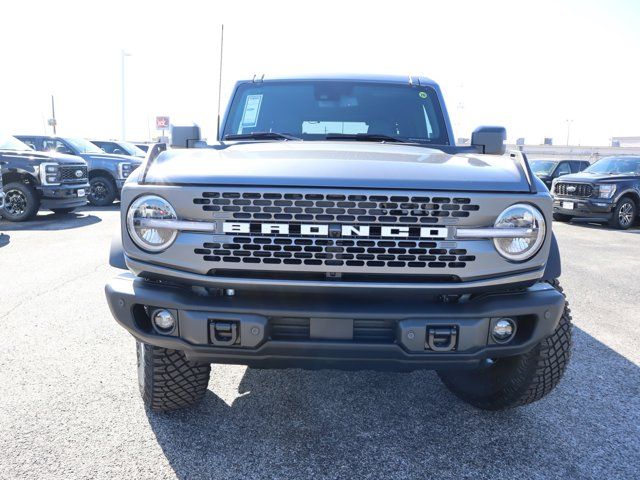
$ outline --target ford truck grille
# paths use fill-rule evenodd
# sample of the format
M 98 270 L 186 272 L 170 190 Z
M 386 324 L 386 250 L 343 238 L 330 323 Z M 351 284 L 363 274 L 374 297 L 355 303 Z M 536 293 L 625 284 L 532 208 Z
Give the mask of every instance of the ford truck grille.
M 590 184 L 570 183 L 556 183 L 555 188 L 555 194 L 560 196 L 579 197 L 588 197 L 592 196 L 593 192 L 593 188 Z
M 402 225 L 437 224 L 443 218 L 466 218 L 479 209 L 479 205 L 472 203 L 471 198 L 461 197 L 439 196 L 428 197 L 418 196 L 357 195 L 284 193 L 242 192 L 204 192 L 201 197 L 196 198 L 192 201 L 205 211 L 219 213 L 230 219 L 246 221 L 278 221 L 319 222 L 385 224 Z
M 425 192 L 412 192 L 405 194 L 401 191 L 360 192 L 357 188 L 346 191 L 310 189 L 302 190 L 284 188 L 279 192 L 274 189 L 232 189 L 228 188 L 199 190 L 188 202 L 201 211 L 196 218 L 210 218 L 217 223 L 217 232 L 207 238 L 197 234 L 199 240 L 190 250 L 200 262 L 198 268 L 209 267 L 207 271 L 212 275 L 243 271 L 258 276 L 261 272 L 282 273 L 286 278 L 303 274 L 374 274 L 426 276 L 457 276 L 464 273 L 471 265 L 485 264 L 487 256 L 486 241 L 452 241 L 447 233 L 455 225 L 483 225 L 487 223 L 487 214 L 480 206 L 486 198 L 481 195 Z M 395 228 L 402 228 L 403 235 L 388 233 Z M 263 230 L 268 225 L 278 227 L 275 232 Z M 322 226 L 322 233 L 308 230 L 315 226 Z M 362 232 L 349 230 L 367 228 Z
M 61 179 L 63 183 L 86 183 L 88 179 L 87 169 L 87 165 L 64 165 L 60 167 L 60 171 Z M 80 176 L 77 175 L 77 172 L 81 172 Z

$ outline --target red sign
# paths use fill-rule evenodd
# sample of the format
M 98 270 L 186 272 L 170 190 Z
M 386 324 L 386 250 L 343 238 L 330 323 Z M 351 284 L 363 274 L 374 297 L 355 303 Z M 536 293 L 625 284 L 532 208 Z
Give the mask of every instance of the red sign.
M 169 128 L 170 122 L 170 118 L 167 116 L 157 116 L 156 119 L 156 129 L 159 130 L 164 130 Z

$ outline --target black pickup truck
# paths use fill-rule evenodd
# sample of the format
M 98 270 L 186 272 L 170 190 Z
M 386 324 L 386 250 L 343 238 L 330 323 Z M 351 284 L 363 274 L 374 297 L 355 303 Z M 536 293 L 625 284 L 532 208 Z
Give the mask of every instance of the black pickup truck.
M 623 156 L 619 157 L 605 157 L 578 174 L 566 175 L 554 181 L 552 191 L 554 197 L 553 214 L 555 221 L 569 221 L 573 218 L 580 217 L 606 221 L 610 226 L 621 229 L 628 229 L 633 225 L 638 216 L 640 209 L 640 156 Z
M 0 137 L 0 161 L 1 165 L 4 196 L 4 206 L 0 212 L 4 219 L 15 222 L 26 221 L 35 216 L 40 209 L 48 209 L 58 213 L 69 213 L 78 207 L 86 205 L 89 189 L 87 164 L 83 159 L 75 156 L 62 154 L 37 152 L 13 136 Z

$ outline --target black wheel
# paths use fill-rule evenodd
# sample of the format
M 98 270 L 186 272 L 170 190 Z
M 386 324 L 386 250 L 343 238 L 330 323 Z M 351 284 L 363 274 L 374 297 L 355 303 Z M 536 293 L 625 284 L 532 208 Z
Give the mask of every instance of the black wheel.
M 90 203 L 95 206 L 107 206 L 112 204 L 116 198 L 117 194 L 117 190 L 115 184 L 110 178 L 102 176 L 96 176 L 90 180 L 90 191 L 88 197 Z
M 34 188 L 27 184 L 19 182 L 15 182 L 4 185 L 5 199 L 5 205 L 2 214 L 5 219 L 12 222 L 20 222 L 28 220 L 34 217 L 37 213 L 39 209 L 40 201 L 37 193 Z
M 635 202 L 630 197 L 624 197 L 617 204 L 612 214 L 612 218 L 609 221 L 609 225 L 615 228 L 626 230 L 633 225 L 637 212 L 637 208 Z
M 487 361 L 483 367 L 477 370 L 443 371 L 437 373 L 447 388 L 462 400 L 478 408 L 486 410 L 499 410 L 529 404 L 542 398 L 552 391 L 561 379 L 569 362 L 572 343 L 572 328 L 570 311 L 566 302 L 563 314 L 554 333 L 542 341 L 531 351 L 521 355 Z M 556 280 L 551 284 L 562 293 L 559 282 Z
M 189 362 L 181 351 L 167 349 L 150 345 L 137 341 L 138 380 L 141 394 L 146 407 L 154 411 L 165 412 L 191 406 L 199 402 L 206 392 L 210 375 L 210 363 Z
M 560 222 L 569 222 L 573 217 L 570 215 L 563 214 L 559 213 L 553 213 L 553 219 Z
M 75 207 L 70 207 L 72 208 L 52 208 L 51 210 L 56 214 L 68 214 L 73 212 L 74 210 L 75 212 Z

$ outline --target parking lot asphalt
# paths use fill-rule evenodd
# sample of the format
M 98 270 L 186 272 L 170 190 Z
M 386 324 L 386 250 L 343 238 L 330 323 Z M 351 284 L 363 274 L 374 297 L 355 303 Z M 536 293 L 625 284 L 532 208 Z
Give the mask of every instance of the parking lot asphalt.
M 572 361 L 563 381 L 551 395 L 536 404 L 504 412 L 486 413 L 460 402 L 442 386 L 433 372 L 394 373 L 247 369 L 241 366 L 214 365 L 208 393 L 198 408 L 164 415 L 145 412 L 138 395 L 134 339 L 113 321 L 104 299 L 103 284 L 118 271 L 107 265 L 108 246 L 119 221 L 117 207 L 85 210 L 64 217 L 42 212 L 35 221 L 19 224 L 0 223 L 0 479 L 31 478 L 259 478 L 370 479 L 431 478 L 445 479 L 640 478 L 640 228 L 624 232 L 586 223 L 554 224 L 563 256 L 563 283 L 573 311 L 575 344 Z

